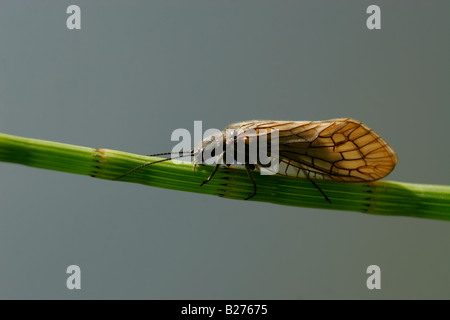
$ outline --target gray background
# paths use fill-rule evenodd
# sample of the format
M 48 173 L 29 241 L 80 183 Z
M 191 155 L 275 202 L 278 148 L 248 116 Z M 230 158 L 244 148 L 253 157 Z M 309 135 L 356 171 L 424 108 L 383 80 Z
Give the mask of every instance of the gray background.
M 204 128 L 222 128 L 233 122 L 252 119 L 321 120 L 349 116 L 365 122 L 390 142 L 401 160 L 389 180 L 438 184 L 449 184 L 448 128 L 450 99 L 450 28 L 449 1 L 205 1 L 0 1 L 0 132 L 85 146 L 109 148 L 143 154 L 170 151 L 174 144 L 169 137 L 175 128 L 193 129 L 193 120 L 203 120 Z M 163 299 L 206 298 L 210 299 L 395 298 L 450 298 L 450 222 L 406 218 L 373 216 L 357 213 L 300 208 L 234 200 L 101 180 L 0 162 L 0 298 L 136 298 Z M 72 3 L 81 6 L 82 30 L 70 32 L 66 27 L 66 7 Z M 82 269 L 82 291 L 66 290 L 66 268 L 75 263 Z M 382 289 L 371 291 L 366 288 L 366 268 L 373 263 L 382 267 Z M 368 31 L 366 9 L 371 3 L 380 5 L 382 12 L 382 31 Z

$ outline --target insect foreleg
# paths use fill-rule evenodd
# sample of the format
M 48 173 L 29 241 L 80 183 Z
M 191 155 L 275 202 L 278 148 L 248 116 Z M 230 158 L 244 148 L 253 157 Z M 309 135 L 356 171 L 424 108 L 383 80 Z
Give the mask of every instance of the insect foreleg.
M 202 182 L 200 186 L 202 186 L 210 181 L 218 170 L 220 166 L 220 164 L 217 164 L 214 169 L 213 171 L 207 179 Z
M 257 191 L 257 186 L 254 179 L 252 171 L 252 166 L 248 164 L 246 164 L 245 167 L 248 175 L 250 179 L 253 184 L 254 189 L 252 194 L 248 197 L 244 199 L 247 200 L 248 200 L 252 198 L 256 195 Z M 254 169 L 254 166 L 253 167 Z

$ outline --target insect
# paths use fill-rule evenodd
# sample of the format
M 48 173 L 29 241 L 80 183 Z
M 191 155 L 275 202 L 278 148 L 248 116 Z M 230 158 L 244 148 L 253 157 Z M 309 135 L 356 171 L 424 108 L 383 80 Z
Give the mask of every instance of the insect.
M 327 202 L 332 203 L 315 181 L 321 180 L 332 180 L 348 182 L 366 182 L 378 180 L 389 174 L 398 162 L 398 158 L 394 150 L 373 130 L 361 122 L 350 118 L 342 118 L 323 121 L 271 121 L 260 120 L 246 121 L 232 124 L 226 127 L 222 135 L 213 135 L 205 139 L 191 151 L 189 155 L 194 156 L 194 167 L 209 157 L 217 156 L 221 158 L 237 159 L 236 147 L 232 155 L 228 154 L 224 147 L 219 149 L 219 154 L 215 154 L 218 145 L 225 146 L 229 144 L 237 145 L 239 140 L 243 141 L 246 147 L 243 151 L 245 160 L 243 164 L 253 185 L 253 193 L 247 199 L 254 197 L 257 192 L 257 186 L 253 177 L 252 171 L 259 170 L 264 167 L 260 162 L 249 163 L 249 138 L 259 138 L 264 134 L 267 139 L 268 151 L 271 152 L 271 134 L 266 132 L 278 131 L 278 151 L 276 157 L 279 163 L 277 174 L 310 180 L 313 185 L 319 190 Z M 173 157 L 141 165 L 127 172 L 118 179 L 148 165 L 173 159 Z M 208 183 L 219 169 L 222 164 L 218 163 L 208 178 L 201 185 Z M 231 139 L 224 132 L 234 132 Z M 167 155 L 172 153 L 164 153 L 159 155 Z

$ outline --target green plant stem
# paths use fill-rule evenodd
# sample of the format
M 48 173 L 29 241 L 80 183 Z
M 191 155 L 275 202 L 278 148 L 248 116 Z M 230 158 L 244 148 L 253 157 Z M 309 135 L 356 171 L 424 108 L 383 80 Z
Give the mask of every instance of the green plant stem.
M 432 185 L 385 181 L 380 181 L 369 183 L 355 183 L 328 181 L 316 181 L 320 187 L 333 203 L 328 203 L 310 181 L 281 176 L 262 176 L 255 173 L 255 180 L 258 187 L 257 195 L 249 201 L 259 201 L 292 206 L 353 211 L 381 215 L 406 216 L 444 220 L 450 220 L 450 186 Z M 42 140 L 19 137 L 0 133 L 0 161 L 20 164 L 35 167 L 84 175 L 107 180 L 114 180 L 129 170 L 139 165 L 161 159 L 112 150 L 84 147 Z M 253 186 L 243 168 L 222 168 L 208 184 L 200 186 L 201 182 L 207 178 L 212 170 L 213 166 L 198 166 L 194 173 L 193 164 L 184 162 L 176 164 L 168 161 L 145 167 L 115 181 L 123 181 L 163 188 L 221 196 L 227 198 L 243 200 L 253 192 Z

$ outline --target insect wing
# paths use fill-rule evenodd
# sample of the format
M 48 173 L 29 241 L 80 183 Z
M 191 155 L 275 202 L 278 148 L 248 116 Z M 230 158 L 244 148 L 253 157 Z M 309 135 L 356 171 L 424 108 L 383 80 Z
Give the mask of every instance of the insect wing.
M 242 135 L 246 135 L 245 132 L 252 128 L 257 133 L 262 129 L 277 129 L 279 133 L 279 159 L 280 163 L 279 174 L 303 178 L 340 180 L 341 181 L 371 181 L 383 178 L 392 171 L 398 160 L 396 153 L 378 134 L 364 124 L 356 120 L 347 118 L 322 121 L 247 121 L 231 125 L 226 128 L 238 128 Z

